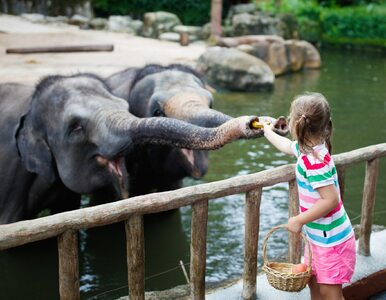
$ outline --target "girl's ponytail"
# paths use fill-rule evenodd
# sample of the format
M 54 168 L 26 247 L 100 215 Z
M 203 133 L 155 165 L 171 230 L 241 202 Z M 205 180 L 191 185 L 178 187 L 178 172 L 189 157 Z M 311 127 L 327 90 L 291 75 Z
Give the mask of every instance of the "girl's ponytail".
M 308 128 L 307 130 L 308 124 L 307 116 L 304 115 L 304 114 L 296 121 L 295 126 L 295 131 L 298 141 L 299 145 L 302 150 L 302 152 L 308 152 L 313 149 L 309 147 L 308 148 L 306 141 L 308 140 L 307 138 Z

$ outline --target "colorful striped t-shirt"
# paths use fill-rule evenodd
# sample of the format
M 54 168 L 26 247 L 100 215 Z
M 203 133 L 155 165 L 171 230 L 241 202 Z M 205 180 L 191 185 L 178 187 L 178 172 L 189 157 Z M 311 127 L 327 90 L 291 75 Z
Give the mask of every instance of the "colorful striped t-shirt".
M 313 147 L 314 153 L 306 154 L 300 152 L 298 142 L 294 141 L 291 145 L 293 151 L 297 158 L 296 169 L 296 176 L 299 194 L 299 203 L 300 213 L 304 212 L 311 208 L 321 197 L 317 189 L 324 186 L 333 185 L 335 186 L 339 195 L 339 204 L 331 211 L 323 217 L 306 224 L 304 227 L 309 240 L 315 244 L 324 247 L 331 247 L 342 243 L 348 239 L 353 235 L 353 228 L 345 210 L 343 204 L 340 194 L 337 173 L 334 163 L 324 143 Z

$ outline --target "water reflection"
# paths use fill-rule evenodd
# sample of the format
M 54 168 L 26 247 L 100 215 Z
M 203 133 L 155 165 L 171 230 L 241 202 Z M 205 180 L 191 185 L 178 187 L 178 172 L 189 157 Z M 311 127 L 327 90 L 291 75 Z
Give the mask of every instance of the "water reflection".
M 81 291 L 84 299 L 113 299 L 127 295 L 127 273 L 125 232 L 123 222 L 109 226 L 83 231 L 81 235 L 82 258 L 81 263 Z M 186 234 L 182 228 L 180 210 L 175 210 L 160 214 L 146 215 L 144 219 L 145 233 L 145 266 L 146 290 L 169 289 L 171 280 L 176 285 L 187 283 L 179 266 L 180 259 L 185 263 L 189 263 L 189 243 Z
M 57 246 L 56 239 L 50 239 L 40 242 L 34 243 L 0 252 L 0 299 L 39 299 L 44 300 L 59 299 L 58 271 L 57 273 L 58 265 Z

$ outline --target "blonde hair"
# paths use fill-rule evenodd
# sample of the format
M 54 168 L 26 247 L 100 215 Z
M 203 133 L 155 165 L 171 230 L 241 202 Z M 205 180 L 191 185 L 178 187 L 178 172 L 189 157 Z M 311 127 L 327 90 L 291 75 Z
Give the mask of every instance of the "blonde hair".
M 302 94 L 295 97 L 291 104 L 290 113 L 290 119 L 289 126 L 291 133 L 297 140 L 301 151 L 305 153 L 313 153 L 311 139 L 319 139 L 321 143 L 323 140 L 327 145 L 330 154 L 332 150 L 331 137 L 332 139 L 332 125 L 330 108 L 327 100 L 321 93 L 312 93 L 308 92 L 303 94 Z

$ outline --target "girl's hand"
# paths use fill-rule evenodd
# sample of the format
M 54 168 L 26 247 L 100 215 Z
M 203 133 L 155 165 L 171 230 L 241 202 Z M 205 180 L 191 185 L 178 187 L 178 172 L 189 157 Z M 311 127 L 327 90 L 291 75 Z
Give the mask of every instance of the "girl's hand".
M 264 132 L 271 131 L 273 131 L 274 126 L 273 125 L 271 122 L 262 122 L 263 126 L 263 128 Z
M 289 218 L 288 223 L 286 226 L 286 228 L 290 231 L 294 233 L 298 233 L 301 232 L 302 228 L 302 227 L 304 224 L 299 220 L 298 216 L 293 217 Z

